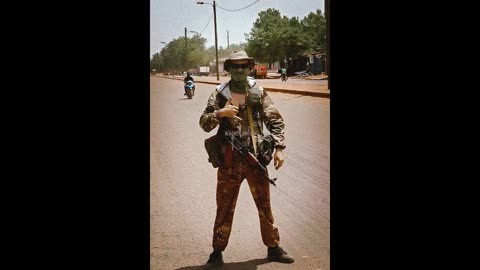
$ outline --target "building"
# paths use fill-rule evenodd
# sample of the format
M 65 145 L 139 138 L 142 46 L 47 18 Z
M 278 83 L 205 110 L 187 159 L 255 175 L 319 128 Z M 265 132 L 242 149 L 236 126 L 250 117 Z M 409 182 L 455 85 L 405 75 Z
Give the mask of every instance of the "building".
M 309 70 L 309 72 L 315 75 L 321 74 L 322 72 L 326 72 L 326 54 L 322 52 L 318 51 L 316 52 L 305 53 L 304 55 L 286 60 L 287 69 L 288 71 L 288 75 L 291 76 L 295 74 L 295 72 L 299 72 Z
M 227 58 L 220 58 L 218 59 L 219 63 L 218 68 L 220 74 L 224 73 L 224 63 Z M 214 60 L 209 63 L 210 71 L 210 73 L 216 73 L 216 61 Z
M 309 66 L 310 66 L 310 72 L 315 75 L 323 73 L 326 73 L 326 54 L 321 52 L 313 52 L 307 54 Z

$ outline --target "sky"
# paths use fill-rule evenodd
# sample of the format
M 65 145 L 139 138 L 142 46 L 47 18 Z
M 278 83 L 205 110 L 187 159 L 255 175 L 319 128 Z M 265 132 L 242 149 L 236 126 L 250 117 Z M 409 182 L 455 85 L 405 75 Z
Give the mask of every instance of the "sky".
M 150 0 L 150 55 L 157 54 L 165 45 L 160 42 L 168 43 L 174 39 L 185 36 L 185 26 L 187 29 L 187 36 L 192 38 L 194 34 L 189 31 L 195 31 L 201 33 L 203 37 L 207 39 L 206 46 L 207 48 L 215 45 L 215 36 L 213 12 L 213 1 L 202 1 L 209 4 L 196 4 L 197 0 Z M 216 0 L 216 9 L 218 46 L 227 48 L 227 43 L 231 44 L 235 43 L 246 42 L 244 33 L 249 33 L 255 21 L 258 17 L 258 13 L 269 8 L 274 8 L 280 11 L 282 16 L 303 18 L 317 9 L 322 10 L 323 16 L 325 11 L 324 0 L 221 0 Z M 229 10 L 239 10 L 240 11 L 226 11 Z M 227 42 L 227 31 L 229 37 Z

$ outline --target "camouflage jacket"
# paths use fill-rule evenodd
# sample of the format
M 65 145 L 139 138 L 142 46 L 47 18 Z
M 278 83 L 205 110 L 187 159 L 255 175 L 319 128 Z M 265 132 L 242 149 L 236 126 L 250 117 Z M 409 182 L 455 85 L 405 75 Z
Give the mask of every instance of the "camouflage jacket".
M 251 147 L 249 134 L 250 127 L 248 119 L 248 115 L 246 107 L 240 108 L 237 116 L 243 120 L 238 122 L 230 118 L 226 118 L 216 119 L 214 111 L 223 108 L 228 100 L 231 96 L 228 83 L 224 83 L 216 87 L 216 88 L 209 97 L 207 105 L 200 118 L 200 127 L 207 132 L 209 132 L 222 123 L 216 134 L 221 135 L 227 132 L 237 132 L 231 134 L 239 135 L 240 140 L 245 144 Z M 257 144 L 261 141 L 264 135 L 263 130 L 263 123 L 274 138 L 275 148 L 285 149 L 284 134 L 284 120 L 277 108 L 262 87 L 258 87 L 260 99 L 258 108 L 252 108 L 253 125 L 255 130 Z M 248 79 L 250 89 L 256 85 L 255 79 Z

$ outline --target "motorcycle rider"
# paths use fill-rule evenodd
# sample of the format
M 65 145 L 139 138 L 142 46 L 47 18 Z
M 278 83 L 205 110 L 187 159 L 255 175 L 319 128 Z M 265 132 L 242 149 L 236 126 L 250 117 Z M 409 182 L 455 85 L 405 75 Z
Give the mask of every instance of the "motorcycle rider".
M 188 83 L 186 82 L 190 80 L 194 83 L 195 83 L 194 79 L 191 77 L 191 73 L 189 72 L 187 72 L 187 74 L 185 78 L 184 79 L 184 83 Z M 184 95 L 187 95 L 186 88 L 185 86 L 184 88 L 185 92 Z

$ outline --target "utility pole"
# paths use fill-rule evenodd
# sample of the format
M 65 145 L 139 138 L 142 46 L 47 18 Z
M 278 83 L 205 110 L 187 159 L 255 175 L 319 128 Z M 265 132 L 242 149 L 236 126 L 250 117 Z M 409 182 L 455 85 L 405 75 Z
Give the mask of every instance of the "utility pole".
M 219 67 L 218 58 L 218 47 L 217 34 L 217 30 L 216 13 L 216 6 L 215 1 L 213 1 L 214 19 L 215 35 L 215 39 L 216 57 L 216 67 L 217 81 L 219 81 L 219 72 L 218 65 Z
M 229 47 L 229 32 L 227 29 L 227 50 Z
M 185 27 L 185 44 L 184 59 L 184 65 L 186 70 L 187 68 L 187 73 L 188 71 L 188 67 L 186 62 L 187 58 L 187 27 Z
M 216 67 L 217 81 L 219 81 L 218 58 L 218 45 L 217 30 L 216 13 L 216 4 L 214 0 L 213 2 L 214 19 L 215 37 L 215 41 L 216 59 Z M 212 4 L 210 3 L 206 3 L 202 1 L 198 1 L 197 4 Z
M 325 0 L 325 7 L 326 27 L 326 43 L 327 48 L 326 53 L 326 73 L 328 77 L 327 81 L 328 85 L 328 89 L 330 90 L 330 77 L 331 79 L 330 72 L 330 0 Z

